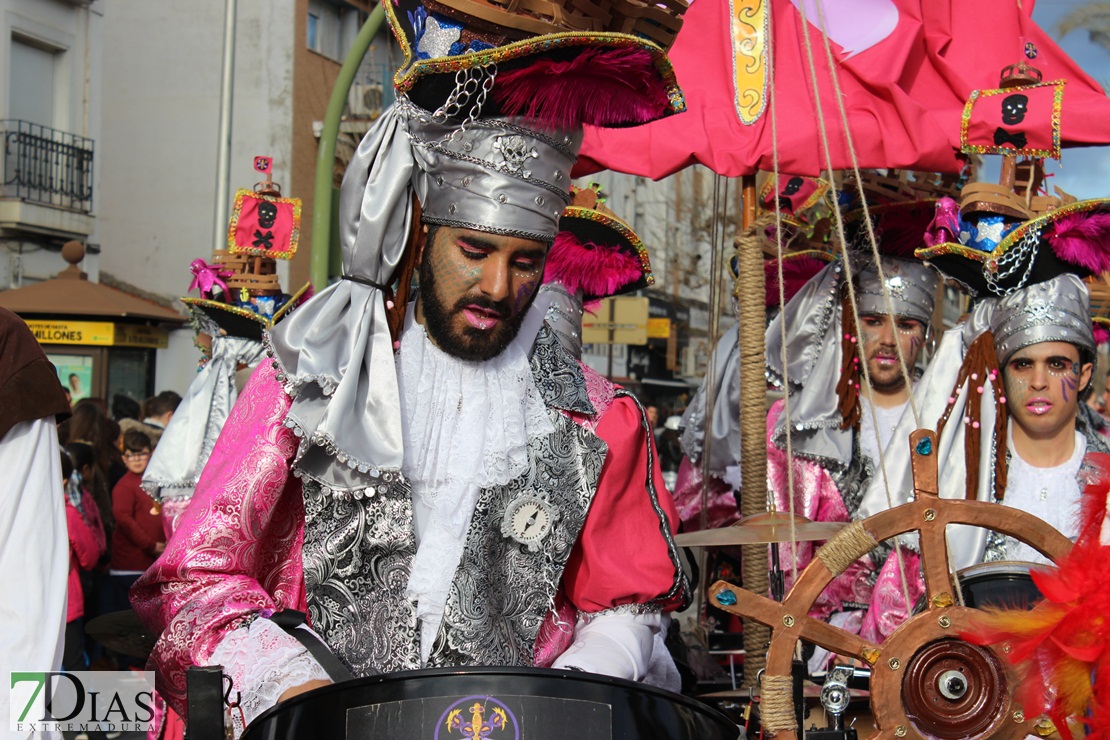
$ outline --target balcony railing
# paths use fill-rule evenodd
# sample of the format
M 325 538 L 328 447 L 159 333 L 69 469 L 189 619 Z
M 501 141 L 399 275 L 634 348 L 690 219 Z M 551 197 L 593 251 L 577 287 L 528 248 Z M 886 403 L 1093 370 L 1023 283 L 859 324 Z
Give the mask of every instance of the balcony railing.
M 0 120 L 0 133 L 3 137 L 2 183 L 0 183 L 0 196 L 49 205 L 85 213 L 91 213 L 93 193 L 93 140 L 22 120 Z

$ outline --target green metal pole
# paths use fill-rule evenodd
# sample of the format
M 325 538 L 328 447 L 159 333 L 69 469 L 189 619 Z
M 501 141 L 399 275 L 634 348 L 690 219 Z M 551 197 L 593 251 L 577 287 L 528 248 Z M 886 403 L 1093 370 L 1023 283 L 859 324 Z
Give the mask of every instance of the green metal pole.
M 310 279 L 315 290 L 320 290 L 328 285 L 331 242 L 332 186 L 336 144 L 342 115 L 346 105 L 348 94 L 358 68 L 384 19 L 384 9 L 378 4 L 371 13 L 357 37 L 341 68 L 328 104 L 319 143 L 315 178 L 310 265 Z

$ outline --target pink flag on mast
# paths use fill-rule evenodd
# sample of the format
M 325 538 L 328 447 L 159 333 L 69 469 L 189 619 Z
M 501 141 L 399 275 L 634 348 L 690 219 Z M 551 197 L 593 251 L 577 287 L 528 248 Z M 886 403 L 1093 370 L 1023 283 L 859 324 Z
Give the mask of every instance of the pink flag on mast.
M 816 177 L 825 169 L 811 74 L 802 33 L 808 30 L 821 97 L 820 114 L 825 123 L 834 169 L 848 168 L 852 160 L 841 122 L 818 23 L 815 0 L 797 3 L 807 11 L 806 23 L 791 0 L 694 0 L 670 55 L 687 100 L 688 112 L 638 128 L 604 130 L 588 127 L 576 175 L 606 169 L 659 178 L 698 162 L 728 177 L 772 170 L 772 130 L 768 96 L 767 51 L 773 52 L 780 171 Z M 821 0 L 826 25 L 830 30 L 834 60 L 859 163 L 866 167 L 911 167 L 940 171 L 959 171 L 961 164 L 945 133 L 928 114 L 928 103 L 905 92 L 906 81 L 929 63 L 918 0 Z M 845 19 L 861 20 L 876 4 L 888 9 L 882 14 L 890 31 L 880 38 L 863 39 L 853 34 Z M 938 75 L 933 75 L 941 96 L 951 95 Z M 769 46 L 759 34 L 769 24 L 773 39 Z M 855 48 L 849 57 L 835 38 Z
M 999 89 L 999 76 L 1005 66 L 1024 62 L 1038 70 L 1045 84 L 1061 80 L 1065 83 L 1061 94 L 1056 134 L 1062 147 L 1110 144 L 1110 101 L 1098 83 L 1087 74 L 1032 20 L 1033 0 L 1015 3 L 1010 0 L 977 0 L 973 2 L 922 2 L 923 22 L 933 67 L 957 94 L 955 99 L 938 100 L 933 112 L 946 128 L 955 131 L 953 146 L 961 146 L 958 123 L 972 91 L 990 91 Z M 1045 92 L 1042 88 L 1027 93 L 1030 119 L 1043 114 L 1043 105 L 1034 110 L 1035 96 Z M 1026 132 L 1030 140 L 1043 134 L 1043 130 Z M 1018 132 L 1018 128 L 1004 124 L 1011 134 Z M 998 102 L 1005 101 L 1005 96 L 998 95 Z
M 773 169 L 772 131 L 767 90 L 767 47 L 759 32 L 770 26 L 776 91 L 779 170 L 802 175 L 817 175 L 826 168 L 817 118 L 824 120 L 833 169 L 848 169 L 853 161 L 841 120 L 819 25 L 827 27 L 837 76 L 858 164 L 862 167 L 888 167 L 953 173 L 961 168 L 961 126 L 964 109 L 973 91 L 997 88 L 1002 67 L 1024 60 L 1042 70 L 1046 82 L 1064 78 L 1062 146 L 1110 143 L 1110 103 L 1099 87 L 1030 18 L 1032 2 L 1026 1 L 1022 10 L 1013 0 L 738 0 L 693 0 L 670 56 L 687 98 L 688 112 L 640 127 L 604 130 L 588 127 L 575 176 L 608 169 L 659 179 L 697 162 L 729 177 Z M 820 107 L 814 97 L 811 68 L 804 46 L 803 28 L 809 35 L 820 92 Z

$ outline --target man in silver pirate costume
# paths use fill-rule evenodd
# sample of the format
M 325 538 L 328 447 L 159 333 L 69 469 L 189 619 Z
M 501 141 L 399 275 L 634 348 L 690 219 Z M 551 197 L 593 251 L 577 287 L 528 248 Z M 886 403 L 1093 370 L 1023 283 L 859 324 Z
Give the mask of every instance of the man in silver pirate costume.
M 903 375 L 899 353 L 912 376 L 930 326 L 939 276 L 910 255 L 917 244 L 900 243 L 891 237 L 880 244 L 882 276 L 874 263 L 863 258 L 854 271 L 855 305 L 851 302 L 842 262 L 831 262 L 795 295 L 768 327 L 766 335 L 768 378 L 790 392 L 790 419 L 786 418 L 784 401 L 775 402 L 768 415 L 768 489 L 779 511 L 791 511 L 815 521 L 854 521 L 868 481 L 878 478 L 884 455 L 898 442 L 892 431 L 908 407 L 913 378 Z M 874 583 L 881 564 L 865 556 L 836 578 L 820 597 L 811 614 L 870 639 L 882 640 L 885 627 L 877 622 L 882 612 L 871 607 L 886 585 Z M 784 550 L 783 567 L 788 574 L 805 566 L 814 555 L 814 543 L 802 542 Z M 932 206 L 907 202 L 903 212 L 920 221 L 919 237 L 928 221 Z M 782 321 L 786 326 L 786 373 L 782 364 Z M 810 665 L 818 671 L 826 656 L 821 650 Z M 858 337 L 854 314 L 858 316 L 863 335 Z M 789 433 L 793 461 L 785 451 Z M 860 365 L 866 362 L 870 384 Z M 788 492 L 792 472 L 793 502 Z
M 131 594 L 138 613 L 161 637 L 153 653 L 161 691 L 180 708 L 188 665 L 221 664 L 237 683 L 247 722 L 274 702 L 333 679 L 297 639 L 268 617 L 285 610 L 308 611 L 311 628 L 354 676 L 430 666 L 507 665 L 567 667 L 641 680 L 670 660 L 654 648 L 664 612 L 684 604 L 688 589 L 672 536 L 677 519 L 659 472 L 644 414 L 633 398 L 576 362 L 545 326 L 534 337 L 517 333 L 543 273 L 545 253 L 557 232 L 584 121 L 604 125 L 642 122 L 681 109 L 681 98 L 661 47 L 627 34 L 563 34 L 540 43 L 489 44 L 454 21 L 401 1 L 383 5 L 412 63 L 398 77 L 402 95 L 364 138 L 344 178 L 340 207 L 344 278 L 292 313 L 272 334 L 273 362 L 262 363 L 234 408 L 174 539 Z M 542 100 L 550 66 L 538 82 L 528 78 L 536 52 L 555 53 L 560 83 L 576 77 L 569 65 L 588 57 L 587 79 L 596 81 L 610 64 L 622 104 L 594 111 L 587 86 L 578 86 L 579 100 L 556 99 L 552 114 Z M 391 292 L 412 233 L 418 235 L 420 292 L 393 337 L 388 324 L 405 304 Z M 456 53 L 438 111 L 428 112 L 442 68 L 419 61 L 427 48 Z M 500 86 L 520 94 L 515 110 Z M 413 224 L 415 195 L 424 227 Z
M 946 276 L 962 285 L 976 302 L 964 322 L 944 333 L 934 360 L 915 392 L 922 426 L 936 428 L 940 496 L 1000 502 L 1030 512 L 1073 539 L 1078 534 L 1079 504 L 1084 488 L 1105 482 L 1108 472 L 1106 440 L 1096 430 L 1097 416 L 1081 398 L 1088 392 L 1097 352 L 1090 311 L 1090 295 L 1082 278 L 1110 267 L 1110 203 L 1100 199 L 1071 203 L 1024 222 L 1017 221 L 987 250 L 972 243 L 943 242 L 917 252 Z M 950 559 L 957 569 L 989 560 L 1046 561 L 1039 553 L 1022 542 L 982 528 L 953 526 L 948 533 Z M 913 489 L 908 463 L 909 449 L 893 451 L 890 489 L 894 504 L 902 503 Z M 892 501 L 874 482 L 864 496 L 860 512 L 868 516 L 886 508 Z M 1016 267 L 1008 272 L 998 268 L 1005 255 Z M 912 432 L 911 419 L 902 419 L 898 433 Z M 969 242 L 975 230 L 963 227 L 958 237 Z

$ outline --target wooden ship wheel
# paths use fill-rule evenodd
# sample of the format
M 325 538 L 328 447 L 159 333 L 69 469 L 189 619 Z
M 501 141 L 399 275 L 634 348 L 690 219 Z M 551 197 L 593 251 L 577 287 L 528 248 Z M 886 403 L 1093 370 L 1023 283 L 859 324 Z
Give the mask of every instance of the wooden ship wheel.
M 978 611 L 960 604 L 944 534 L 949 523 L 987 528 L 1021 540 L 1056 562 L 1069 552 L 1073 543 L 1053 528 L 1025 511 L 994 503 L 938 498 L 936 436 L 931 430 L 918 430 L 909 437 L 913 452 L 914 500 L 851 525 L 821 547 L 781 603 L 720 580 L 709 588 L 709 601 L 719 608 L 769 626 L 772 632 L 762 684 L 761 711 L 763 728 L 778 740 L 800 738 L 794 714 L 791 669 L 798 640 L 805 640 L 842 656 L 855 658 L 871 666 L 870 704 L 879 740 L 900 738 L 999 739 L 1049 735 L 1054 729 L 1044 717 L 1028 717 L 1013 697 L 1017 676 L 1004 654 L 1010 646 L 982 647 L 960 638 Z M 885 539 L 918 532 L 926 605 L 908 619 L 880 645 L 807 615 L 815 601 L 832 579 Z

